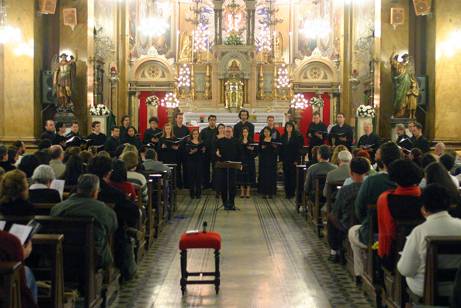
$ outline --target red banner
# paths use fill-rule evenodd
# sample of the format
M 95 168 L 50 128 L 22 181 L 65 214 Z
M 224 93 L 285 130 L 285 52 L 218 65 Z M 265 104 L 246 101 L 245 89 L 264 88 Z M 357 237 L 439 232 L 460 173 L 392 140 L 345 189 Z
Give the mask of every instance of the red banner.
M 164 92 L 160 92 L 144 91 L 139 93 L 139 97 L 140 103 L 138 113 L 139 124 L 138 128 L 138 132 L 141 137 L 149 126 L 147 116 L 147 108 L 146 99 L 153 95 L 157 96 L 159 100 L 163 99 L 166 93 Z M 157 110 L 157 116 L 159 120 L 159 127 L 162 128 L 167 121 L 168 123 L 168 112 L 166 108 L 158 105 Z

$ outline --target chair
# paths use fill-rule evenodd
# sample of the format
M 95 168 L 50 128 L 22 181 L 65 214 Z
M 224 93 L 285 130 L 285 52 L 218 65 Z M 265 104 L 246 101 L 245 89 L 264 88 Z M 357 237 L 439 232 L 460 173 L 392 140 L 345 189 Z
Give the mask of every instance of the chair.
M 5 308 L 22 308 L 21 295 L 21 274 L 23 271 L 23 264 L 20 262 L 16 262 L 12 261 L 10 262 L 0 261 L 0 277 L 1 281 L 0 290 L 0 307 Z
M 214 284 L 216 293 L 217 294 L 219 293 L 220 283 L 220 260 L 221 238 L 220 234 L 216 232 L 210 232 L 202 231 L 204 232 L 189 233 L 191 234 L 186 233 L 182 234 L 179 242 L 179 246 L 181 257 L 181 278 L 180 282 L 182 294 L 185 295 L 187 284 Z M 187 251 L 190 249 L 213 249 L 215 258 L 215 272 L 187 272 Z M 191 276 L 211 276 L 215 279 L 205 280 L 187 280 Z

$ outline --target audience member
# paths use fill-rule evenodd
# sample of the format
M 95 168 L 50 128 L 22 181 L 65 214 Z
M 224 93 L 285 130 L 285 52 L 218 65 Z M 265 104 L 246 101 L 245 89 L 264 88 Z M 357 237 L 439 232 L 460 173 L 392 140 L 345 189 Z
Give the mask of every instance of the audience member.
M 444 154 L 445 154 L 446 147 L 444 143 L 442 142 L 438 142 L 435 146 L 434 150 L 434 154 L 439 157 L 443 155 Z
M 0 211 L 3 215 L 24 216 L 29 216 L 33 214 L 33 208 L 32 204 L 28 200 L 28 184 L 27 179 L 25 173 L 19 170 L 12 170 L 5 173 L 0 184 Z
M 309 167 L 306 172 L 306 178 L 304 187 L 304 191 L 308 193 L 312 201 L 315 193 L 314 188 L 314 181 L 316 176 L 321 175 L 325 175 L 332 170 L 336 169 L 337 166 L 329 162 L 331 153 L 329 145 L 320 145 L 317 155 L 317 161 L 319 162 Z
M 156 151 L 152 149 L 147 149 L 145 159 L 142 164 L 144 168 L 145 171 L 157 173 L 170 172 L 170 168 L 162 163 L 162 162 L 158 161 L 158 157 Z
M 40 164 L 39 160 L 38 159 L 35 155 L 25 155 L 21 161 L 18 167 L 18 169 L 22 171 L 26 174 L 27 178 L 31 178 L 34 171 Z
M 16 147 L 12 146 L 8 147 L 8 161 L 14 168 L 16 165 L 16 163 L 19 157 L 18 150 Z
M 400 158 L 401 153 L 397 145 L 392 142 L 386 142 L 379 147 L 379 159 L 382 163 L 383 171 L 366 179 L 361 186 L 354 204 L 355 214 L 360 224 L 353 226 L 349 229 L 348 236 L 354 256 L 354 272 L 356 277 L 356 281 L 359 282 L 364 270 L 362 253 L 361 250 L 367 248 L 368 243 L 368 237 L 371 214 L 368 205 L 375 204 L 378 198 L 383 192 L 396 186 L 396 185 L 389 177 L 387 170 L 389 165 L 394 161 Z
M 352 155 L 348 150 L 344 150 L 338 153 L 338 163 L 339 161 L 338 168 L 337 168 L 327 173 L 326 182 L 324 187 L 323 194 L 326 198 L 329 183 L 342 182 L 346 180 L 346 178 L 348 178 L 350 174 L 350 165 L 349 167 L 352 157 Z
M 395 239 L 395 226 L 394 219 L 389 208 L 388 199 L 389 195 L 402 196 L 420 197 L 421 193 L 420 187 L 418 186 L 423 176 L 423 172 L 418 165 L 411 161 L 407 160 L 399 159 L 390 164 L 388 170 L 390 180 L 397 184 L 397 188 L 383 192 L 379 197 L 377 201 L 378 233 L 378 238 L 379 244 L 378 255 L 383 258 L 390 255 L 392 243 Z
M 306 169 L 309 169 L 309 167 L 317 163 L 318 163 L 318 161 L 317 159 L 320 146 L 314 146 L 311 151 L 312 155 L 311 153 L 312 157 L 309 159 L 308 160 L 308 155 L 307 153 L 305 159 L 306 161 Z
M 20 140 L 18 140 L 12 144 L 16 149 L 17 147 L 18 159 L 16 160 L 15 167 L 19 167 L 18 166 L 21 160 L 25 154 L 26 150 L 26 146 L 24 142 Z
M 127 170 L 124 161 L 115 158 L 112 162 L 112 171 L 110 179 L 111 181 L 111 185 L 116 188 L 125 193 L 126 196 L 133 201 L 136 201 L 137 195 L 135 189 L 132 183 L 128 182 L 127 177 Z
M 418 148 L 414 148 L 410 151 L 409 158 L 413 162 L 420 167 L 422 166 L 422 156 L 424 155 L 422 151 Z
M 114 233 L 118 226 L 117 217 L 114 211 L 103 203 L 97 200 L 99 191 L 99 179 L 96 175 L 88 174 L 83 174 L 78 178 L 77 193 L 72 195 L 66 200 L 54 206 L 51 211 L 51 216 L 66 217 L 93 217 L 97 223 L 94 224 L 94 235 L 95 245 L 98 263 L 98 268 L 104 268 L 110 265 L 113 261 L 111 250 L 109 244 L 110 235 Z
M 338 158 L 339 153 L 343 151 L 349 151 L 347 147 L 344 145 L 338 145 L 333 148 L 333 151 L 331 155 L 331 163 L 338 166 L 340 162 Z
M 8 150 L 6 146 L 2 145 L 0 145 L 0 167 L 1 167 L 7 172 L 15 169 L 15 165 L 11 164 L 8 158 Z
M 64 158 L 64 153 L 63 148 L 59 145 L 54 145 L 50 147 L 50 151 L 51 159 L 49 163 L 50 166 L 53 170 L 55 174 L 56 178 L 61 178 L 63 177 L 65 172 L 66 166 L 63 162 Z
M 97 153 L 99 154 L 95 155 L 98 157 L 105 157 L 110 159 L 111 157 L 109 153 L 110 152 L 108 152 L 104 150 Z
M 46 150 L 50 148 L 52 144 L 53 143 L 49 140 L 47 139 L 43 139 L 39 141 L 38 146 L 38 151 Z
M 83 161 L 83 159 L 78 155 L 71 155 L 68 160 L 66 164 L 66 168 L 64 174 L 65 185 L 68 186 L 73 186 L 77 185 L 78 181 L 78 179 L 81 175 L 85 173 L 85 167 Z
M 93 154 L 89 151 L 85 150 L 80 152 L 80 157 L 81 157 L 83 162 L 85 166 L 88 166 L 92 159 L 93 158 Z
M 34 171 L 32 177 L 32 184 L 29 188 L 29 201 L 32 203 L 56 203 L 61 202 L 61 197 L 58 191 L 50 188 L 52 182 L 55 178 L 55 174 L 53 170 L 50 166 L 46 165 L 39 165 Z
M 141 196 L 143 201 L 147 203 L 147 182 L 145 177 L 143 174 L 136 171 L 138 167 L 139 162 L 138 155 L 134 152 L 129 151 L 122 154 L 121 158 L 125 163 L 126 169 L 128 170 L 127 175 L 128 181 L 138 186 L 141 190 Z
M 40 150 L 35 152 L 34 154 L 37 158 L 39 162 L 39 164 L 46 164 L 48 165 L 51 159 L 51 156 L 48 149 L 43 149 L 45 150 Z
M 445 167 L 453 181 L 453 182 L 458 189 L 459 187 L 459 185 L 460 183 L 457 177 L 456 177 L 451 174 L 451 170 L 452 170 L 455 164 L 455 157 L 450 154 L 446 153 L 446 154 L 441 155 L 439 159 L 440 163 Z
M 424 296 L 424 287 L 425 271 L 427 244 L 426 238 L 430 236 L 459 236 L 461 228 L 461 220 L 450 216 L 447 210 L 450 206 L 450 200 L 449 191 L 443 186 L 439 184 L 430 184 L 423 190 L 422 197 L 422 215 L 426 218 L 426 222 L 414 228 L 407 239 L 397 266 L 400 273 L 406 277 L 407 284 L 412 293 L 420 297 Z M 441 256 L 439 262 L 443 262 L 447 266 L 454 264 L 458 264 L 460 260 L 457 258 L 448 258 Z
M 431 153 L 427 153 L 423 155 L 421 161 L 421 166 L 424 170 L 430 163 L 438 161 L 437 160 L 436 157 Z
M 459 208 L 461 205 L 461 199 L 457 188 L 455 184 L 452 179 L 447 172 L 445 167 L 441 163 L 435 162 L 427 166 L 425 170 L 425 176 L 424 183 L 420 183 L 420 188 L 425 188 L 427 185 L 436 183 L 444 186 L 448 190 L 452 205 L 457 205 Z
M 331 249 L 330 260 L 334 262 L 338 262 L 342 243 L 346 236 L 348 229 L 354 224 L 354 216 L 353 212 L 354 202 L 358 192 L 370 168 L 369 161 L 361 157 L 356 157 L 351 160 L 350 165 L 350 175 L 352 180 L 351 184 L 342 186 L 338 193 L 335 201 L 332 207 L 331 212 L 328 217 L 328 222 L 327 226 L 328 230 L 328 242 Z

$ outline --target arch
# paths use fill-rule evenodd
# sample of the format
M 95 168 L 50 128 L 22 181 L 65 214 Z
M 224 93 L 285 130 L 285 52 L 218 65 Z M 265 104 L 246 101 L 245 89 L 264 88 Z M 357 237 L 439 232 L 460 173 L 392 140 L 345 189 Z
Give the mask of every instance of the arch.
M 172 61 L 161 56 L 149 56 L 141 58 L 135 62 L 131 71 L 131 76 L 130 81 L 139 82 L 174 82 L 175 76 L 175 70 Z
M 336 84 L 339 82 L 334 62 L 328 58 L 324 57 L 313 56 L 311 57 L 307 57 L 302 60 L 296 61 L 296 67 L 293 73 L 294 82 L 300 84 L 311 84 L 315 85 L 330 84 Z
M 230 51 L 223 56 L 219 62 L 218 71 L 218 78 L 223 79 L 229 77 L 228 70 L 231 65 L 232 61 L 236 61 L 239 65 L 240 70 L 243 75 L 242 77 L 246 79 L 250 79 L 251 69 L 251 65 L 249 60 L 246 55 L 240 52 Z

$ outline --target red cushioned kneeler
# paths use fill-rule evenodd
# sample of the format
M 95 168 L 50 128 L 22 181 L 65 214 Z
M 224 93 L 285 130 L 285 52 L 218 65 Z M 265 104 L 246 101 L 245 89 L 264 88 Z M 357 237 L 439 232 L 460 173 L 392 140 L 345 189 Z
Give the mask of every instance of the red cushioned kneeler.
M 181 278 L 180 282 L 182 294 L 185 294 L 187 284 L 215 284 L 216 295 L 219 293 L 220 281 L 220 273 L 219 266 L 220 260 L 221 238 L 220 234 L 216 232 L 198 232 L 200 233 L 185 234 L 187 233 L 182 234 L 180 239 L 179 246 L 181 253 Z M 187 249 L 214 249 L 215 261 L 215 272 L 187 272 Z M 213 276 L 215 279 L 205 280 L 188 280 L 188 276 Z

